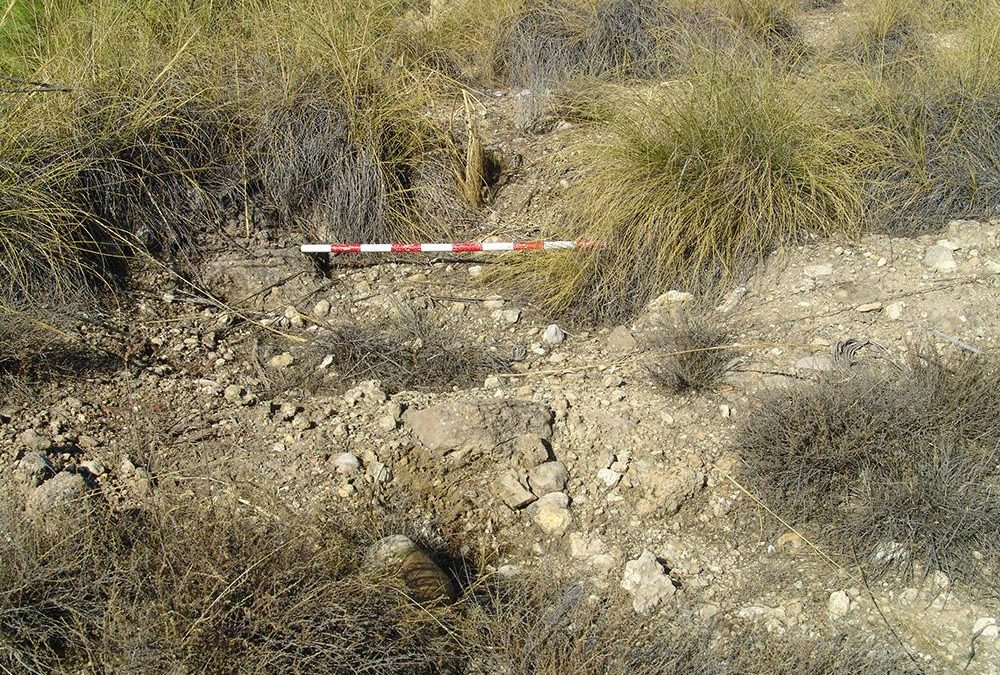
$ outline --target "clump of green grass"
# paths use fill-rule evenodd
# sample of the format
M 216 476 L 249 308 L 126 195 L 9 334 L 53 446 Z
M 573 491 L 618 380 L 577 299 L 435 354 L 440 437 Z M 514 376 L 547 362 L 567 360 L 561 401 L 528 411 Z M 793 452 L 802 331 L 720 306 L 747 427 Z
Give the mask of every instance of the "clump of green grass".
M 670 288 L 703 288 L 744 275 L 775 247 L 810 235 L 851 234 L 859 230 L 862 200 L 859 171 L 873 153 L 861 136 L 839 127 L 822 98 L 774 67 L 742 65 L 742 56 L 720 57 L 685 86 L 666 90 L 657 98 L 626 104 L 575 148 L 583 158 L 583 174 L 568 202 L 568 222 L 560 236 L 603 241 L 606 247 L 590 255 L 580 251 L 535 257 L 507 258 L 496 277 L 520 286 L 531 300 L 548 312 L 617 323 L 635 314 L 652 298 Z
M 995 357 L 945 357 L 921 351 L 903 371 L 870 369 L 835 371 L 814 384 L 771 392 L 748 417 L 736 444 L 746 465 L 745 476 L 767 503 L 789 522 L 815 527 L 837 550 L 877 572 L 899 564 L 924 566 L 969 578 L 993 569 L 1000 553 L 1000 395 L 995 385 L 1000 373 Z

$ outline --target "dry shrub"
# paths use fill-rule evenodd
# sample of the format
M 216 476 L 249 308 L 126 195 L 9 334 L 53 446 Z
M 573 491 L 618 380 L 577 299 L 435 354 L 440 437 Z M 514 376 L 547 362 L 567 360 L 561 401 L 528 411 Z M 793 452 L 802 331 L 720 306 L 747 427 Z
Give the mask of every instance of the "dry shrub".
M 830 675 L 906 672 L 886 648 L 877 644 L 864 652 L 855 646 L 821 642 L 804 644 L 766 634 L 724 642 L 684 614 L 641 623 L 618 596 L 595 604 L 581 586 L 560 587 L 551 576 L 528 575 L 512 582 L 495 575 L 477 578 L 455 605 L 414 605 L 397 582 L 371 576 L 360 568 L 365 542 L 301 516 L 277 521 L 230 509 L 168 500 L 142 511 L 115 514 L 99 509 L 56 530 L 35 527 L 6 501 L 0 519 L 3 560 L 0 575 L 0 668 L 21 673 L 129 672 L 138 675 L 167 672 L 256 673 L 355 673 L 419 675 L 493 672 L 547 674 L 733 675 L 746 672 Z
M 745 274 L 775 247 L 814 234 L 858 231 L 862 208 L 861 175 L 870 152 L 862 136 L 839 126 L 824 96 L 776 69 L 770 57 L 740 49 L 714 54 L 687 86 L 665 88 L 659 95 L 625 103 L 574 148 L 584 171 L 567 203 L 567 220 L 553 235 L 557 238 L 599 240 L 607 245 L 596 252 L 574 251 L 502 259 L 495 277 L 519 288 L 545 311 L 619 324 L 640 310 L 648 301 L 670 288 L 708 288 L 722 280 L 734 280 Z
M 665 40 L 670 27 L 678 21 L 677 12 L 659 0 L 606 0 L 594 3 L 561 0 L 556 2 L 530 3 L 504 27 L 493 58 L 498 73 L 514 86 L 556 86 L 578 76 L 653 77 L 663 72 L 670 54 Z
M 447 626 L 455 620 L 439 610 L 417 608 L 399 588 L 361 573 L 359 544 L 332 532 L 187 504 L 128 513 L 104 513 L 99 522 L 73 522 L 55 535 L 5 510 L 5 535 L 0 542 L 6 563 L 0 571 L 0 665 L 12 672 L 41 673 L 75 672 L 83 664 L 99 672 L 160 673 L 173 671 L 224 673 L 334 673 L 445 672 L 455 656 Z
M 996 564 L 1000 540 L 1000 395 L 996 386 L 1000 374 L 1000 365 L 994 357 L 947 357 L 921 351 L 902 373 L 875 369 L 836 370 L 813 385 L 772 392 L 746 420 L 738 440 L 747 479 L 776 511 L 790 522 L 812 524 L 840 551 L 879 572 L 894 564 L 915 562 L 953 574 L 968 576 Z
M 654 383 L 668 393 L 678 394 L 711 390 L 733 367 L 739 352 L 731 346 L 737 335 L 734 327 L 722 317 L 712 315 L 707 308 L 684 310 L 657 333 L 653 347 L 661 353 L 648 369 Z
M 733 26 L 739 34 L 759 45 L 767 47 L 777 54 L 791 58 L 793 62 L 806 55 L 806 46 L 799 28 L 793 19 L 797 4 L 790 0 L 725 0 L 721 3 L 723 15 Z
M 274 394 L 294 389 L 313 391 L 328 389 L 340 391 L 364 381 L 377 380 L 386 391 L 395 392 L 404 390 L 441 391 L 478 386 L 490 375 L 510 371 L 510 360 L 479 345 L 464 345 L 446 331 L 433 326 L 418 317 L 396 319 L 378 326 L 351 323 L 335 327 L 295 352 L 299 366 L 276 372 L 261 367 L 259 371 L 268 391 Z M 262 365 L 269 354 L 283 351 L 272 345 L 265 345 L 265 353 L 258 359 Z M 328 357 L 330 362 L 320 367 Z

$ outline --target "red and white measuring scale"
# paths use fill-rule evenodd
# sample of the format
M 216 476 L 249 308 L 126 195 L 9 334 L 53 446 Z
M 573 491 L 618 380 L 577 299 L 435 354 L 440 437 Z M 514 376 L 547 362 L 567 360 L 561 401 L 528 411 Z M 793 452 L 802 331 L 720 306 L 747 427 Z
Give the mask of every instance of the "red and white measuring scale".
M 603 242 L 586 240 L 566 241 L 538 241 L 498 242 L 459 242 L 437 243 L 371 243 L 367 244 L 355 243 L 305 244 L 300 247 L 302 253 L 331 253 L 336 254 L 359 253 L 429 253 L 452 252 L 496 252 L 567 249 L 588 249 L 603 248 Z

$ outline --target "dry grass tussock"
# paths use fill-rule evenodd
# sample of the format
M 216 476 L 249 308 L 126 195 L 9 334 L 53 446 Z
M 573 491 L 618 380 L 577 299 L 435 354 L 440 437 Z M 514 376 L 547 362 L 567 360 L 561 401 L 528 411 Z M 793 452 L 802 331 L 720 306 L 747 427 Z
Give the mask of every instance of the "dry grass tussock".
M 711 56 L 687 86 L 665 89 L 659 98 L 623 102 L 615 114 L 592 129 L 593 133 L 575 148 L 585 169 L 568 203 L 567 223 L 560 228 L 568 237 L 606 241 L 607 247 L 591 255 L 563 254 L 504 260 L 496 277 L 521 287 L 530 300 L 549 312 L 617 323 L 635 314 L 651 299 L 668 288 L 708 289 L 721 280 L 733 280 L 745 274 L 777 246 L 813 234 L 856 233 L 862 224 L 862 178 L 877 152 L 862 135 L 840 127 L 825 98 L 809 86 L 770 66 L 769 57 L 739 49 Z
M 966 578 L 994 573 L 1000 551 L 1000 417 L 1000 364 L 995 357 L 947 357 L 926 351 L 917 352 L 903 372 L 868 369 L 836 370 L 814 384 L 772 392 L 746 420 L 738 441 L 747 480 L 772 507 L 789 522 L 813 526 L 843 554 L 877 572 L 900 566 L 911 571 L 916 563 Z
M 167 255 L 183 250 L 199 233 L 228 223 L 246 234 L 263 227 L 279 227 L 310 239 L 408 239 L 421 225 L 409 197 L 411 175 L 436 136 L 419 112 L 427 96 L 423 84 L 408 68 L 386 57 L 396 49 L 392 36 L 399 6 L 362 0 L 332 4 L 313 1 L 138 5 L 115 0 L 91 3 L 55 2 L 26 3 L 15 30 L 7 30 L 0 54 L 5 70 L 31 80 L 62 85 L 71 91 L 5 95 L 0 118 L 0 289 L 5 301 L 24 297 L 42 286 L 76 286 L 82 278 L 110 279 L 119 275 L 136 249 Z
M 367 540 L 302 517 L 277 522 L 226 509 L 167 502 L 143 511 L 112 514 L 98 508 L 57 528 L 36 527 L 4 500 L 0 546 L 5 562 L 0 572 L 0 668 L 27 674 L 94 672 L 331 673 L 417 675 L 495 672 L 545 674 L 733 675 L 746 672 L 830 675 L 907 672 L 888 650 L 827 643 L 802 644 L 765 634 L 727 646 L 684 615 L 665 622 L 640 623 L 618 599 L 592 604 L 579 586 L 562 587 L 536 576 L 510 581 L 488 575 L 472 579 L 455 604 L 416 604 L 399 580 L 366 572 L 361 563 Z
M 336 327 L 296 351 L 298 365 L 293 369 L 276 373 L 262 367 L 259 372 L 268 389 L 273 392 L 301 389 L 313 392 L 323 390 L 341 391 L 364 381 L 377 380 L 383 389 L 393 393 L 404 390 L 441 391 L 478 386 L 489 376 L 510 371 L 510 354 L 486 351 L 482 345 L 464 344 L 453 335 L 418 317 L 401 317 L 380 325 L 345 324 Z M 270 352 L 282 350 L 269 344 Z
M 875 141 L 886 147 L 885 160 L 868 182 L 868 223 L 876 229 L 902 236 L 936 231 L 951 218 L 995 218 L 1000 200 L 1000 128 L 995 121 L 1000 118 L 1000 3 L 985 3 L 964 23 L 956 45 L 946 50 L 916 52 L 910 59 L 911 68 L 879 68 L 875 74 L 865 74 L 856 80 L 855 100 L 850 104 L 872 133 Z
M 740 352 L 730 346 L 738 339 L 738 331 L 731 320 L 712 312 L 710 308 L 703 307 L 684 310 L 659 330 L 652 346 L 657 354 L 648 369 L 654 384 L 666 392 L 672 394 L 708 391 L 717 385 L 723 377 L 735 367 Z
M 916 57 L 928 48 L 928 15 L 925 6 L 915 1 L 883 0 L 869 0 L 859 12 L 858 18 L 847 27 L 841 48 L 843 56 L 874 67 L 879 70 L 913 63 Z

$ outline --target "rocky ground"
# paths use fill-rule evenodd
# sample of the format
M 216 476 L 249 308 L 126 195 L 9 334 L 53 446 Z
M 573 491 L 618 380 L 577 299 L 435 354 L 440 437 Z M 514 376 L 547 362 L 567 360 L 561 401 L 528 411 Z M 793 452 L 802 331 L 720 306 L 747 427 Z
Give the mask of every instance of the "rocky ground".
M 48 513 L 90 490 L 117 506 L 140 506 L 161 491 L 287 513 L 401 508 L 491 550 L 490 563 L 506 575 L 543 565 L 601 595 L 621 586 L 640 615 L 680 606 L 710 621 L 719 618 L 800 635 L 895 634 L 916 657 L 946 671 L 1000 672 L 1000 603 L 940 574 L 868 584 L 848 561 L 829 557 L 770 516 L 740 481 L 740 460 L 730 450 L 735 429 L 754 401 L 770 388 L 793 386 L 832 367 L 832 346 L 849 338 L 872 340 L 867 357 L 904 359 L 906 350 L 925 341 L 947 350 L 994 351 L 1000 346 L 1000 222 L 955 221 L 938 235 L 907 240 L 870 235 L 856 242 L 818 241 L 776 252 L 762 269 L 711 312 L 739 327 L 734 368 L 714 392 L 671 396 L 653 386 L 649 371 L 660 359 L 655 337 L 663 321 L 694 300 L 676 290 L 656 299 L 632 325 L 597 329 L 555 325 L 480 280 L 489 257 L 357 259 L 324 275 L 298 253 L 295 242 L 262 238 L 221 240 L 192 283 L 163 268 L 149 269 L 138 282 L 134 305 L 81 328 L 80 339 L 119 357 L 115 365 L 42 386 L 32 399 L 17 398 L 0 411 L 0 442 L 6 478 L 23 492 L 27 513 Z M 461 386 L 427 388 L 417 378 L 405 388 L 338 370 L 325 339 L 346 323 L 378 329 L 414 321 L 432 328 L 462 352 L 494 356 L 495 373 L 483 373 L 470 366 Z M 568 121 L 512 135 L 500 149 L 508 168 L 477 230 L 490 236 L 532 234 L 531 213 L 559 200 L 562 179 L 543 173 L 546 153 L 562 149 Z M 514 92 L 500 97 L 510 107 Z

